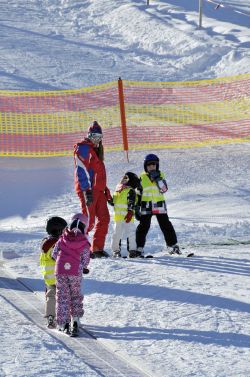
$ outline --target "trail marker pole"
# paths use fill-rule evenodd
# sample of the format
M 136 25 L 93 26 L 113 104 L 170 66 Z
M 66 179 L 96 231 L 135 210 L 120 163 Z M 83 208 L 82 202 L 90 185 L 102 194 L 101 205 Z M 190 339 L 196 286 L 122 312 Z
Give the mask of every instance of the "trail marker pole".
M 118 83 L 118 92 L 119 98 L 120 112 L 121 124 L 123 141 L 123 145 L 127 160 L 129 163 L 128 150 L 128 141 L 126 124 L 125 105 L 124 99 L 123 84 L 122 80 L 119 76 Z

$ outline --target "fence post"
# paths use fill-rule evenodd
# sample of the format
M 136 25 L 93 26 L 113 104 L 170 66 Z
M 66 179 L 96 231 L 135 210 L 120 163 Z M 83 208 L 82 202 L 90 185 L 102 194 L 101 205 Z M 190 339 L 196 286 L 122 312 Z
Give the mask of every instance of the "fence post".
M 121 123 L 123 142 L 123 147 L 126 154 L 127 160 L 129 163 L 128 154 L 128 144 L 127 131 L 126 124 L 125 105 L 124 100 L 123 85 L 122 80 L 119 76 L 118 83 L 118 91 L 119 97 L 120 113 Z

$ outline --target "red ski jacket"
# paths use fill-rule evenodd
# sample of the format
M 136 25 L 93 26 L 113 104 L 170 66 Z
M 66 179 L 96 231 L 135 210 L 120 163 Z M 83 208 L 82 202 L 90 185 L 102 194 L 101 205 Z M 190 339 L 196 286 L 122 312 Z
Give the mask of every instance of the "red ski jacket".
M 95 191 L 105 191 L 107 179 L 106 178 L 106 171 L 104 163 L 98 156 L 95 150 L 95 145 L 88 139 L 84 139 L 82 142 L 78 143 L 74 146 L 75 178 L 75 189 L 77 193 L 91 189 Z

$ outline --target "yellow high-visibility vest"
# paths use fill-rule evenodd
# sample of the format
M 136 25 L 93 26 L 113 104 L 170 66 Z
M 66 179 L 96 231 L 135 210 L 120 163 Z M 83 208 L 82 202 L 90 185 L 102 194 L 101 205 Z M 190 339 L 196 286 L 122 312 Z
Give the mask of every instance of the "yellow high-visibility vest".
M 114 220 L 115 222 L 124 221 L 124 217 L 127 215 L 128 209 L 128 202 L 127 204 L 128 198 L 127 199 L 128 193 L 131 189 L 131 187 L 127 187 L 129 188 L 124 188 L 121 192 L 115 191 L 113 196 L 114 208 Z M 134 220 L 134 215 L 131 220 L 132 223 Z
M 56 284 L 55 271 L 55 261 L 51 256 L 54 245 L 46 252 L 48 253 L 41 252 L 40 257 L 40 266 L 42 274 L 44 278 L 46 286 L 47 285 L 54 285 Z
M 140 177 L 141 179 L 141 184 L 143 189 L 142 193 L 141 202 L 141 214 L 147 214 L 151 213 L 156 214 L 167 213 L 165 200 L 164 195 L 164 194 L 160 192 L 158 187 L 156 183 L 151 181 L 147 173 L 143 172 Z M 163 180 L 165 175 L 161 172 L 160 176 Z

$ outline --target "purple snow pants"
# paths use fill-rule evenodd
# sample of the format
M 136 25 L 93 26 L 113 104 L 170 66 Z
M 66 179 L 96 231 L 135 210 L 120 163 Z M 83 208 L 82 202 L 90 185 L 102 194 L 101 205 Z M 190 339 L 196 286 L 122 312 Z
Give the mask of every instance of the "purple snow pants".
M 81 286 L 82 276 L 62 275 L 57 275 L 56 278 L 57 283 L 56 284 L 56 319 L 58 325 L 62 325 L 66 323 L 66 322 L 70 322 L 71 317 L 82 317 L 84 313 L 83 306 L 83 296 L 81 292 Z

